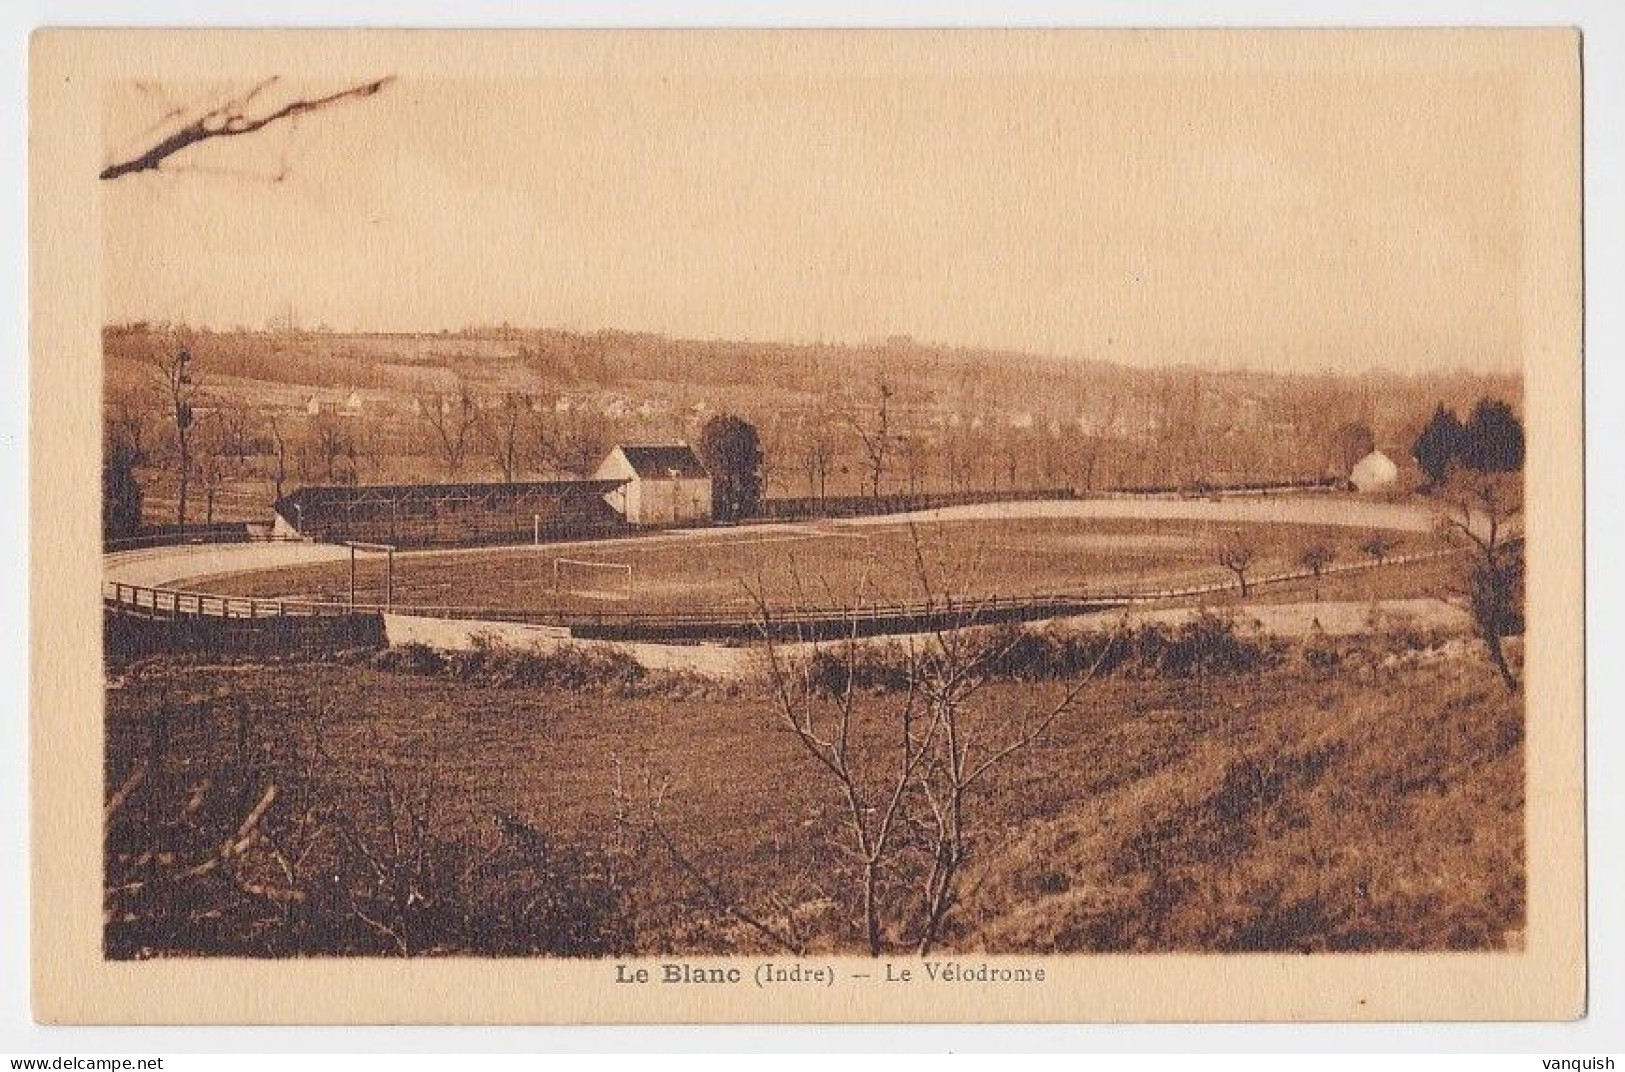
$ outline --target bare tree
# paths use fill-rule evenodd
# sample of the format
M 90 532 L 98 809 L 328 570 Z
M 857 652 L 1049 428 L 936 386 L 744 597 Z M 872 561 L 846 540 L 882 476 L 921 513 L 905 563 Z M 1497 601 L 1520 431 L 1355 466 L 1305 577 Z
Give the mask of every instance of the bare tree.
M 320 465 L 321 478 L 331 484 L 352 484 L 356 482 L 356 473 L 354 465 L 355 449 L 352 435 L 338 419 L 329 414 L 323 414 L 312 421 L 310 432 L 311 448 Z M 350 464 L 348 468 L 343 464 L 347 460 Z
M 1202 406 L 1203 386 L 1200 374 L 1193 371 L 1174 371 L 1160 378 L 1156 403 L 1156 422 L 1159 442 L 1164 453 L 1161 481 L 1183 489 L 1192 489 L 1210 468 L 1205 461 L 1210 439 Z
M 357 427 L 347 434 L 344 452 L 349 482 L 353 484 L 363 483 L 363 464 L 365 463 L 369 471 L 376 471 L 378 464 L 378 452 L 372 443 L 364 428 Z
M 101 180 L 113 180 L 138 172 L 159 170 L 169 158 L 192 146 L 214 139 L 236 137 L 255 133 L 277 123 L 293 119 L 349 101 L 371 97 L 389 85 L 393 78 L 385 77 L 358 84 L 323 96 L 296 99 L 277 105 L 266 103 L 265 98 L 280 80 L 270 76 L 216 105 L 199 110 L 174 107 L 160 122 L 170 130 L 135 153 L 110 162 L 98 175 Z
M 891 404 L 895 394 L 895 390 L 882 373 L 875 381 L 875 403 L 867 415 L 856 409 L 845 414 L 845 421 L 857 435 L 864 454 L 871 498 L 879 499 L 884 477 L 895 443 L 891 427 Z
M 254 433 L 254 418 L 248 407 L 242 401 L 220 401 L 213 411 L 214 418 L 218 423 L 218 447 L 234 472 L 241 471 L 253 449 Z
M 759 602 L 768 667 L 779 718 L 795 737 L 804 754 L 834 782 L 843 800 L 846 831 L 862 871 L 859 884 L 866 947 L 872 957 L 884 952 L 879 882 L 881 872 L 895 857 L 893 840 L 903 825 L 904 803 L 922 764 L 926 763 L 941 725 L 921 712 L 915 667 L 910 666 L 909 685 L 898 710 L 892 714 L 896 735 L 893 755 L 885 765 L 893 772 L 874 788 L 859 778 L 857 754 L 851 744 L 858 701 L 855 635 L 845 643 L 843 653 L 844 683 L 832 700 L 814 674 L 814 661 L 805 661 L 798 667 L 790 665 L 773 639 L 771 610 Z
M 922 433 L 910 433 L 899 436 L 897 442 L 897 453 L 902 463 L 910 495 L 918 495 L 922 488 L 931 453 L 930 444 Z
M 1339 478 L 1347 479 L 1358 462 L 1375 449 L 1375 438 L 1368 424 L 1357 420 L 1343 423 L 1333 429 L 1329 436 L 1327 468 L 1336 473 Z
M 1510 479 L 1489 475 L 1467 481 L 1457 500 L 1454 512 L 1443 519 L 1442 532 L 1447 541 L 1468 551 L 1467 561 L 1453 592 L 1469 611 L 1490 660 L 1510 692 L 1517 692 L 1518 682 L 1505 654 L 1503 638 L 1522 632 L 1523 537 L 1519 520 L 1522 505 L 1516 477 Z
M 143 491 L 137 471 L 149 461 L 150 402 L 134 394 L 121 397 L 110 403 L 104 418 L 102 469 L 103 529 L 105 538 L 120 538 L 138 535 L 141 526 Z
M 504 483 L 514 483 L 524 466 L 526 447 L 534 413 L 534 400 L 531 396 L 510 391 L 502 397 L 501 405 L 483 410 L 476 426 L 483 444 L 500 469 Z
M 1080 431 L 1063 434 L 1060 445 L 1062 466 L 1060 471 L 1073 491 L 1092 491 L 1095 483 L 1095 475 L 1101 452 L 1099 443 L 1091 436 Z
M 803 437 L 799 450 L 800 465 L 806 479 L 808 497 L 815 497 L 821 501 L 827 496 L 827 481 L 835 459 L 835 448 L 827 415 L 820 411 L 810 417 L 803 429 Z
M 1020 471 L 1027 452 L 1027 440 L 1020 430 L 1013 428 L 1004 428 L 1000 440 L 1000 455 L 1007 489 L 1014 489 L 1020 481 Z
M 280 501 L 284 496 L 284 491 L 287 474 L 287 442 L 279 419 L 273 414 L 268 419 L 268 423 L 275 466 L 274 479 L 275 500 Z
M 1399 546 L 1399 539 L 1383 533 L 1374 533 L 1360 545 L 1360 549 L 1375 563 L 1379 565 L 1385 561 L 1390 553 Z
M 433 442 L 445 466 L 449 481 L 455 481 L 461 469 L 469 444 L 470 437 L 479 419 L 479 410 L 466 385 L 460 383 L 454 393 L 437 392 L 419 397 L 417 401 L 422 418 L 431 431 Z
M 537 431 L 537 451 L 540 458 L 556 471 L 584 478 L 593 471 L 609 450 L 610 434 L 607 422 L 597 413 L 572 413 L 555 415 L 552 420 L 539 423 Z
M 1021 638 L 1019 632 L 990 634 L 981 624 L 982 604 L 938 593 L 925 599 L 921 618 L 932 624 L 925 636 L 911 638 L 901 649 L 903 683 L 887 700 L 861 685 L 863 657 L 857 624 L 865 611 L 861 596 L 847 612 L 848 634 L 810 659 L 793 657 L 778 641 L 786 626 L 759 590 L 753 590 L 776 721 L 792 736 L 813 769 L 821 773 L 841 801 L 841 841 L 855 863 L 855 894 L 862 913 L 863 942 L 871 957 L 901 948 L 928 955 L 962 896 L 965 868 L 986 832 L 980 820 L 981 791 L 990 775 L 1042 740 L 1062 717 L 1076 710 L 1081 694 L 1098 675 L 1112 642 L 1105 643 L 1092 667 L 1060 688 L 1060 696 L 1019 711 L 982 709 L 977 697 Z M 917 533 L 914 558 L 924 590 L 932 591 Z
M 763 497 L 771 497 L 776 486 L 782 496 L 790 493 L 790 471 L 786 463 L 788 452 L 788 431 L 781 414 L 769 420 L 757 423 L 760 440 L 760 468 Z
M 1220 544 L 1216 553 L 1216 562 L 1236 575 L 1241 597 L 1245 598 L 1249 592 L 1247 573 L 1255 561 L 1255 549 L 1238 533 L 1233 533 Z
M 421 453 L 421 429 L 415 433 L 409 425 L 404 429 L 392 419 L 381 417 L 351 421 L 354 444 L 356 448 L 358 473 L 363 465 L 368 475 L 367 483 L 388 483 L 400 476 L 399 465 L 405 458 Z
M 158 360 L 156 368 L 165 386 L 168 413 L 173 426 L 177 456 L 176 467 L 178 481 L 177 526 L 184 530 L 187 520 L 189 485 L 193 462 L 191 451 L 196 402 L 199 386 L 191 371 L 192 354 L 182 345 L 171 358 Z
M 950 492 L 957 492 L 967 486 L 970 449 L 964 432 L 957 427 L 951 429 L 941 439 L 939 449 L 944 473 Z
M 1300 564 L 1311 572 L 1315 581 L 1314 597 L 1317 602 L 1320 598 L 1320 580 L 1324 571 L 1335 560 L 1335 551 L 1325 542 L 1315 542 L 1304 548 L 1299 557 Z
M 230 432 L 227 421 L 219 411 L 212 411 L 197 421 L 193 439 L 194 448 L 192 452 L 195 470 L 205 498 L 205 525 L 213 525 L 216 499 L 222 487 L 231 461 Z
M 778 926 L 748 908 L 700 865 L 663 824 L 661 810 L 670 786 L 669 778 L 656 779 L 651 771 L 644 769 L 642 792 L 628 787 L 620 758 L 612 758 L 615 776 L 610 790 L 617 837 L 611 853 L 611 860 L 622 861 L 629 872 L 636 871 L 648 847 L 658 847 L 714 907 L 749 929 L 769 944 L 797 956 L 805 955 L 805 944 L 794 932 L 793 912 L 783 911 L 788 926 Z
M 122 394 L 110 400 L 104 419 L 106 435 L 134 454 L 145 456 L 153 449 L 151 423 L 155 402 L 148 389 L 142 388 Z

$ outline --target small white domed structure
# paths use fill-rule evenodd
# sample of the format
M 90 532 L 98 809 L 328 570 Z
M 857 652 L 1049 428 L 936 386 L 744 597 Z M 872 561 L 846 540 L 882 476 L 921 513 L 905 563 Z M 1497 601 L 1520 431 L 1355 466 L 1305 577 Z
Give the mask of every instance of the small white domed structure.
M 1354 464 L 1349 478 L 1356 491 L 1363 493 L 1371 493 L 1389 490 L 1397 484 L 1399 473 L 1397 465 L 1387 456 L 1380 451 L 1374 450 Z

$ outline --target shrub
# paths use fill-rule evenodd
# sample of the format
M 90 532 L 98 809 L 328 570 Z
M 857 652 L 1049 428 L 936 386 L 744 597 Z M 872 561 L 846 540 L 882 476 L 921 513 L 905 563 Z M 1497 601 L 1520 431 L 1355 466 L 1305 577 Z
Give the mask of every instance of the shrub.
M 648 672 L 627 654 L 619 650 L 606 648 L 562 647 L 547 651 L 513 649 L 477 640 L 474 649 L 450 653 L 444 673 L 454 679 L 508 687 L 554 687 L 573 690 L 601 689 L 630 692 Z
M 499 841 L 494 847 L 419 833 L 430 824 L 427 815 L 408 832 L 404 851 L 397 857 L 375 845 L 364 862 L 353 853 L 341 855 L 333 891 L 313 906 L 348 934 L 339 941 L 376 953 L 402 955 L 608 956 L 631 951 L 635 936 L 629 892 L 603 853 L 562 846 L 526 822 L 499 812 L 495 818 Z
M 817 692 L 831 696 L 846 692 L 849 681 L 854 688 L 875 691 L 893 691 L 907 688 L 909 672 L 907 653 L 899 644 L 860 644 L 849 651 L 843 646 L 819 647 L 811 656 L 805 669 L 809 685 Z
M 1342 665 L 1344 652 L 1321 633 L 1315 633 L 1306 639 L 1301 650 L 1301 655 L 1305 665 L 1314 670 L 1325 671 L 1335 670 Z
M 443 652 L 415 642 L 377 652 L 370 659 L 370 665 L 379 670 L 446 678 L 478 685 L 506 688 L 548 688 L 581 692 L 609 692 L 618 695 L 659 696 L 676 699 L 735 694 L 738 683 L 715 681 L 697 673 L 682 671 L 650 671 L 621 649 L 604 646 L 566 646 L 547 651 L 508 648 L 487 638 L 478 637 L 470 650 Z
M 1202 609 L 1193 619 L 1174 627 L 1158 624 L 1143 626 L 1136 630 L 1134 638 L 1140 668 L 1154 676 L 1171 677 L 1195 677 L 1260 671 L 1279 663 L 1285 647 L 1279 640 L 1262 637 L 1245 637 L 1238 632 L 1233 620 Z
M 636 871 L 611 848 L 564 846 L 521 819 L 497 812 L 493 834 L 449 834 L 435 804 L 435 779 L 404 787 L 392 779 L 389 763 L 379 762 L 369 778 L 333 778 L 322 753 L 302 756 L 290 741 L 257 734 L 247 711 L 238 711 L 236 748 L 205 759 L 170 743 L 181 721 L 224 729 L 208 708 L 163 709 L 152 720 L 143 756 L 122 758 L 107 811 L 104 863 L 104 954 L 113 960 L 196 954 L 248 956 L 343 955 L 509 955 L 604 956 L 628 953 L 637 945 L 631 886 Z
M 444 654 L 424 644 L 414 642 L 379 650 L 371 659 L 373 667 L 383 670 L 427 675 L 440 674 L 446 667 L 446 658 Z
M 1204 611 L 1182 624 L 1148 623 L 1095 631 L 1037 630 L 1008 625 L 979 631 L 969 662 L 982 677 L 1018 681 L 1071 680 L 1093 672 L 1144 678 L 1181 678 L 1256 672 L 1281 663 L 1288 646 L 1275 638 L 1243 636 L 1230 619 Z M 908 654 L 899 644 L 861 645 L 849 652 L 840 647 L 820 648 L 807 669 L 814 687 L 831 696 L 845 690 L 849 674 L 856 688 L 886 691 L 906 689 L 909 678 Z

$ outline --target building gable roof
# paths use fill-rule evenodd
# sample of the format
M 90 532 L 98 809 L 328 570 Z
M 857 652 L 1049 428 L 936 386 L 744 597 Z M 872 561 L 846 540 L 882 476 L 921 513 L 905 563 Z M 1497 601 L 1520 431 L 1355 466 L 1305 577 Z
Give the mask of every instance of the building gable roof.
M 680 444 L 622 444 L 617 447 L 640 478 L 653 479 L 670 479 L 674 476 L 684 479 L 705 479 L 711 476 L 690 445 Z
M 1390 471 L 1397 472 L 1397 466 L 1389 456 L 1380 450 L 1374 449 L 1355 463 L 1354 469 L 1358 470 L 1363 467 L 1369 470 L 1386 472 Z

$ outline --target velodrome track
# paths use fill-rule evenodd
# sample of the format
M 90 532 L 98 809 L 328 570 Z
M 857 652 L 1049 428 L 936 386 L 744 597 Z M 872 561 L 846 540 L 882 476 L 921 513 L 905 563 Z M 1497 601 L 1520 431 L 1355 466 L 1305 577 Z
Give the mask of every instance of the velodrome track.
M 343 546 L 299 541 L 277 541 L 273 542 L 188 544 L 110 552 L 104 555 L 104 581 L 153 588 L 184 588 L 186 584 L 208 577 L 248 571 L 269 570 L 348 559 L 350 551 Z
M 921 525 L 979 520 L 1066 519 L 1110 519 L 1323 525 L 1411 533 L 1431 533 L 1439 522 L 1439 512 L 1426 505 L 1318 495 L 1207 499 L 1098 499 L 1010 502 L 821 521 L 815 529 L 821 535 L 838 535 L 845 529 L 858 536 L 865 527 L 914 523 Z M 268 570 L 346 559 L 350 552 L 343 546 L 295 541 L 185 545 L 110 552 L 104 558 L 104 580 L 156 588 L 183 588 L 189 582 L 232 573 Z M 648 547 L 698 541 L 728 543 L 760 541 L 805 536 L 815 528 L 807 523 L 786 522 L 677 530 L 657 535 L 543 545 L 561 550 L 581 550 L 613 546 Z M 491 547 L 452 549 L 432 549 L 397 552 L 398 557 L 490 553 Z
M 521 648 L 609 644 L 650 669 L 690 672 L 721 679 L 748 676 L 757 670 L 753 647 L 717 643 L 759 639 L 761 624 L 718 614 L 563 616 L 478 607 L 364 606 L 200 594 L 187 588 L 205 578 L 348 560 L 348 546 L 296 541 L 171 546 L 106 554 L 103 593 L 108 610 L 138 618 L 239 623 L 245 618 L 301 619 L 376 616 L 388 644 L 419 643 L 449 651 L 492 643 Z M 1047 518 L 1121 518 L 1329 525 L 1416 534 L 1434 531 L 1439 515 L 1427 506 L 1321 497 L 1197 500 L 1095 500 L 1002 503 L 811 523 L 773 523 L 676 531 L 611 540 L 544 545 L 538 551 L 705 541 L 767 541 L 861 534 L 864 527 L 912 523 L 949 525 L 960 520 Z M 1093 629 L 1121 621 L 1179 621 L 1192 614 L 1191 600 L 1234 590 L 1231 584 L 1209 584 L 1181 590 L 1127 592 L 1113 596 L 1019 598 L 978 607 L 976 623 L 1051 621 L 1069 628 Z M 1243 620 L 1279 636 L 1356 633 L 1382 627 L 1378 619 L 1394 615 L 1412 625 L 1462 631 L 1469 625 L 1465 612 L 1433 597 L 1355 603 L 1313 602 L 1234 605 L 1231 609 Z M 878 608 L 857 624 L 851 612 L 813 610 L 777 620 L 775 632 L 791 644 L 852 635 L 896 639 L 945 626 L 927 609 L 900 606 Z M 1388 559 L 1334 564 L 1326 573 L 1378 569 L 1453 553 L 1447 549 Z M 1300 571 L 1255 578 L 1260 587 L 1309 576 Z M 397 555 L 439 555 L 490 552 L 491 548 L 401 552 Z M 966 624 L 961 610 L 953 622 Z
M 1208 499 L 1153 498 L 1118 498 L 1008 502 L 938 508 L 911 513 L 851 518 L 835 523 L 856 527 L 914 521 L 919 524 L 982 520 L 1062 519 L 1191 521 L 1221 523 L 1279 523 L 1332 526 L 1417 533 L 1434 531 L 1440 515 L 1433 507 L 1415 503 L 1396 503 L 1325 494 L 1308 496 L 1223 497 Z

